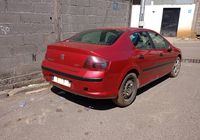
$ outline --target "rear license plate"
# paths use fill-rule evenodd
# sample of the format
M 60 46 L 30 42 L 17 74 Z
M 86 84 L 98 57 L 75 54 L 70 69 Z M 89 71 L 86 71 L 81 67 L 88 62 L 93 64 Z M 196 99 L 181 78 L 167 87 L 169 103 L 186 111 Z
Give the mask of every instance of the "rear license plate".
M 63 85 L 69 87 L 71 87 L 71 82 L 68 80 L 63 79 L 56 76 L 53 76 L 52 79 L 53 82 Z

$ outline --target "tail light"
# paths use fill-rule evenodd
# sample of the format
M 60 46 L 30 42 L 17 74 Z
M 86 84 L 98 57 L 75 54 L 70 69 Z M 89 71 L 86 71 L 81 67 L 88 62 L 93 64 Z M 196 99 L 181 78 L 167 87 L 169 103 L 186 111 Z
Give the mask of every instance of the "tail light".
M 84 68 L 87 69 L 95 71 L 103 71 L 107 69 L 109 63 L 108 62 L 108 61 L 102 58 L 94 56 L 89 56 L 86 61 L 84 65 Z

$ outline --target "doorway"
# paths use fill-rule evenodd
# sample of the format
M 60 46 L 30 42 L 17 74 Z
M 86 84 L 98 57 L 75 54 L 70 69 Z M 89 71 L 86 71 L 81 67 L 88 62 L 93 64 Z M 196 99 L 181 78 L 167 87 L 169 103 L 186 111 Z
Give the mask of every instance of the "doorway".
M 177 32 L 179 20 L 180 12 L 180 8 L 163 8 L 163 14 L 161 28 L 161 34 L 164 36 L 171 37 L 175 37 L 177 36 Z

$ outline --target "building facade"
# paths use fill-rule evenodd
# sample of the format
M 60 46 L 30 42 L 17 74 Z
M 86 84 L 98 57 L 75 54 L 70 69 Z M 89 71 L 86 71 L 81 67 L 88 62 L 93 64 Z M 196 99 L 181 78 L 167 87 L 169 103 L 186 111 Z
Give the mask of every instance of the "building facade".
M 164 0 L 166 1 L 158 0 L 146 0 L 145 6 L 144 23 L 144 28 L 149 28 L 155 30 L 165 36 L 178 37 L 193 37 L 200 34 L 200 15 L 199 4 L 199 0 Z M 137 5 L 139 3 L 135 3 L 137 4 L 132 6 L 132 10 L 131 25 L 133 27 L 138 27 L 139 21 L 139 19 L 140 5 Z

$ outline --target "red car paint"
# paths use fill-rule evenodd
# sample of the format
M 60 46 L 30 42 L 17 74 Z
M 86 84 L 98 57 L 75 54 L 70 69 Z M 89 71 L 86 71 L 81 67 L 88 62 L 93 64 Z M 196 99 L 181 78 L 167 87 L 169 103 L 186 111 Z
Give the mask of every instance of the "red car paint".
M 143 50 L 141 49 L 137 49 L 133 44 L 130 39 L 131 35 L 136 32 L 150 32 L 157 33 L 151 30 L 136 28 L 111 28 L 114 30 L 120 30 L 124 32 L 117 40 L 114 44 L 110 45 L 101 45 L 85 43 L 76 42 L 72 42 L 68 40 L 49 45 L 48 46 L 45 58 L 42 63 L 42 67 L 44 78 L 51 83 L 56 86 L 72 93 L 77 94 L 91 98 L 103 99 L 106 98 L 116 98 L 118 95 L 118 91 L 122 81 L 126 74 L 132 71 L 137 75 L 139 82 L 139 87 L 141 87 L 156 79 L 157 79 L 167 74 L 171 71 L 177 56 L 181 56 L 180 50 L 176 48 L 171 44 L 167 41 L 169 45 L 169 48 L 159 49 L 155 49 L 155 48 Z M 93 70 L 94 69 L 88 69 L 86 63 L 89 57 L 93 56 L 99 59 L 105 63 L 106 68 Z M 52 80 L 52 76 L 56 76 L 71 81 L 71 86 L 70 88 L 54 82 Z M 111 29 L 101 29 L 104 30 L 111 30 Z

